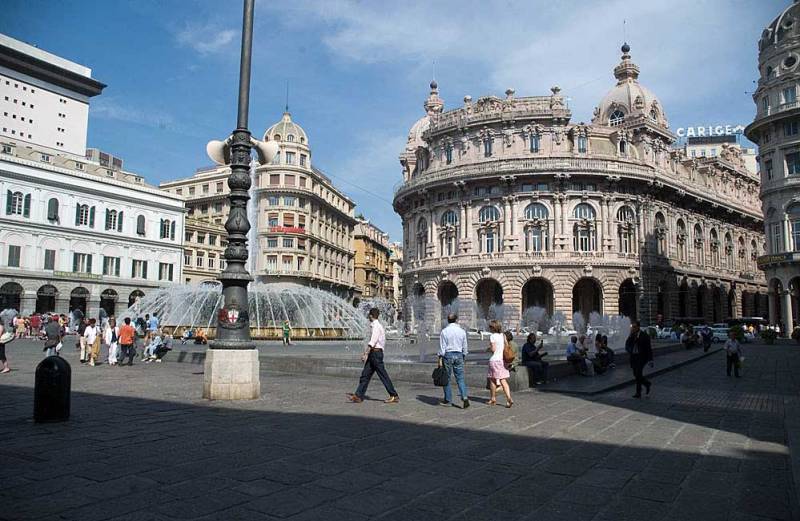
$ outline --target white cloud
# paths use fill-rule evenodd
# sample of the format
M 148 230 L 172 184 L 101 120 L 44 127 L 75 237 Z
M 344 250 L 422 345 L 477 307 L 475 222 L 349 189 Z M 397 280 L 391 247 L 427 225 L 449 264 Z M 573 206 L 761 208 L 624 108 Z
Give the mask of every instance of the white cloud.
M 92 115 L 103 119 L 114 120 L 151 127 L 165 129 L 170 129 L 175 125 L 172 116 L 163 112 L 154 110 L 152 111 L 120 103 L 114 97 L 101 97 L 91 103 L 90 108 Z
M 189 23 L 183 29 L 176 33 L 176 39 L 179 45 L 192 48 L 201 55 L 205 55 L 217 53 L 226 50 L 239 33 L 235 30 L 231 29 L 223 29 L 211 24 L 202 25 L 194 23 Z

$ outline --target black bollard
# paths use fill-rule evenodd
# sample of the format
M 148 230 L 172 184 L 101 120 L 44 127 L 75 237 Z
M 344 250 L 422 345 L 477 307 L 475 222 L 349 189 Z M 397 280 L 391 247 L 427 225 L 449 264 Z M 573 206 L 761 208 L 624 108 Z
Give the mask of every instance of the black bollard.
M 35 376 L 34 403 L 34 421 L 39 423 L 44 422 L 60 422 L 69 420 L 70 410 L 71 378 L 71 367 L 61 356 L 49 356 L 40 362 L 36 369 Z

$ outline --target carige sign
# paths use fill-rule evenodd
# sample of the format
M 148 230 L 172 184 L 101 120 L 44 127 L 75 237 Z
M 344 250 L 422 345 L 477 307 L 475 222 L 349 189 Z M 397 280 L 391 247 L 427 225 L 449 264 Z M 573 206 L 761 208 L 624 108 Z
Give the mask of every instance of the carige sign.
M 743 134 L 744 128 L 743 124 L 734 126 L 730 125 L 713 125 L 711 126 L 703 126 L 681 127 L 676 130 L 676 135 L 681 138 L 686 137 L 702 137 L 721 136 Z

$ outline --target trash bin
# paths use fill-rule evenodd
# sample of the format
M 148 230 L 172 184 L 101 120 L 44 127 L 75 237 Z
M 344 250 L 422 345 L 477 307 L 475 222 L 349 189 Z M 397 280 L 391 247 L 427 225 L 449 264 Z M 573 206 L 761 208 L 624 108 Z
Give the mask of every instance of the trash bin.
M 34 406 L 34 422 L 56 422 L 67 421 L 70 415 L 71 367 L 61 356 L 49 356 L 40 362 L 35 371 Z

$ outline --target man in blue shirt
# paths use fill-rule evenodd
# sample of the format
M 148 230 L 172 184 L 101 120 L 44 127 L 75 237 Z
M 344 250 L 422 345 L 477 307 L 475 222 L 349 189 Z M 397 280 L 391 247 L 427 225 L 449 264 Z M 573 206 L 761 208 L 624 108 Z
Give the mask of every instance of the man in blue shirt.
M 464 408 L 468 408 L 470 404 L 464 377 L 464 370 L 465 360 L 468 353 L 467 337 L 466 332 L 457 324 L 458 316 L 454 313 L 450 313 L 447 318 L 449 324 L 440 333 L 439 364 L 444 366 L 448 376 L 448 381 L 444 388 L 444 399 L 438 402 L 442 405 L 450 405 L 452 398 L 452 393 L 450 387 L 450 374 L 454 374 Z

